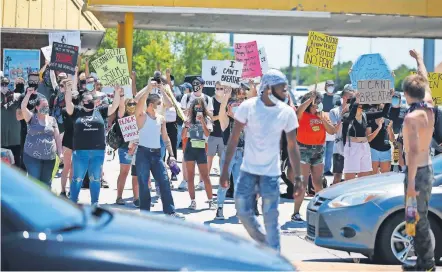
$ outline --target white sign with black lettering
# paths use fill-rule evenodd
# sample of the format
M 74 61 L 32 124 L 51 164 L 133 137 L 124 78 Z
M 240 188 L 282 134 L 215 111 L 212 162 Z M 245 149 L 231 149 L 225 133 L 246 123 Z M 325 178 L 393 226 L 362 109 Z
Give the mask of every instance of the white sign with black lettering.
M 267 73 L 268 69 L 268 60 L 266 52 L 264 47 L 261 47 L 259 50 L 259 54 L 261 65 L 262 74 L 263 74 Z
M 79 52 L 81 49 L 81 44 L 80 31 L 69 31 L 67 32 L 53 32 L 49 33 L 49 45 L 52 45 L 54 41 L 55 42 L 77 46 L 79 47 Z
M 221 80 L 220 80 L 222 85 L 227 86 L 234 88 L 239 88 L 240 86 L 240 82 L 242 75 L 243 67 L 243 63 L 236 61 L 225 60 L 221 75 Z
M 205 83 L 205 87 L 215 87 L 215 83 L 218 81 L 221 81 L 221 76 L 222 70 L 225 65 L 225 61 L 217 60 L 202 60 L 202 78 L 204 79 Z
M 359 104 L 376 104 L 391 103 L 392 99 L 392 94 L 391 89 L 395 87 L 390 85 L 390 80 L 364 80 L 362 81 L 358 81 L 358 87 L 357 89 L 360 94 L 360 99 Z

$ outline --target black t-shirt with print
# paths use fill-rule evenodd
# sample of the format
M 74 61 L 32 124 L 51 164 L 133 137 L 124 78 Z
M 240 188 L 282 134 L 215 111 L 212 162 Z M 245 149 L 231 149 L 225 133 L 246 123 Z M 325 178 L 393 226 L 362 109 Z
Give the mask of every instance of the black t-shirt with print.
M 221 128 L 220 122 L 221 121 L 217 120 L 213 122 L 213 130 L 210 135 L 214 137 L 223 137 L 223 132 Z M 221 103 L 217 101 L 217 100 L 214 95 L 214 97 L 212 97 L 213 101 L 213 108 L 214 106 L 213 116 L 217 116 L 219 115 Z
M 105 121 L 108 115 L 108 105 L 103 105 L 96 108 L 92 111 L 86 112 L 83 107 L 75 107 L 72 116 L 74 127 L 73 150 L 104 150 L 106 146 L 105 141 Z

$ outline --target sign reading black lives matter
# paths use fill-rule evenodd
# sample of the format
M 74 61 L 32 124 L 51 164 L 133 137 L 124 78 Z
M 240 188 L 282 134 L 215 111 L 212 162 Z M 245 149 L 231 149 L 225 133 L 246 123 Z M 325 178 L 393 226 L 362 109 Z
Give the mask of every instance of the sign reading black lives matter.
M 128 68 L 126 52 L 124 48 L 119 48 L 115 49 L 106 50 L 104 55 L 97 59 L 92 62 L 91 63 L 95 70 L 103 85 L 108 86 L 117 84 L 121 86 L 130 85 L 130 78 Z
M 395 87 L 390 85 L 390 80 L 364 80 L 362 81 L 358 81 L 358 91 L 360 94 L 360 104 L 374 104 L 391 103 L 392 99 L 392 94 L 391 89 Z
M 77 62 L 79 51 L 78 46 L 74 46 L 72 45 L 53 42 L 52 49 L 50 65 L 50 69 L 55 71 L 66 72 L 64 73 L 75 75 L 75 67 L 77 66 Z
M 226 63 L 222 66 L 221 75 L 221 84 L 225 86 L 229 86 L 233 88 L 239 88 L 243 70 L 243 63 L 241 62 L 227 60 L 223 62 Z

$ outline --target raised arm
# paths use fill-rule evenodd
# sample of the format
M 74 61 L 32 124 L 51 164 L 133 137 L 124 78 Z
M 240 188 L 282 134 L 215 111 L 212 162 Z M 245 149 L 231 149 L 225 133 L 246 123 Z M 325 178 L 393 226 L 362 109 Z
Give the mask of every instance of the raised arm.
M 112 103 L 108 109 L 108 116 L 112 115 L 117 109 L 120 105 L 120 102 L 122 99 L 123 103 L 124 103 L 124 93 L 122 87 L 118 86 L 115 86 L 114 94 L 114 98 Z M 123 105 L 124 108 L 124 104 Z
M 418 70 L 417 73 L 423 77 L 428 80 L 428 73 L 425 65 L 422 56 L 417 50 L 414 49 L 409 51 L 411 57 L 413 57 L 416 61 Z M 429 88 L 429 90 L 431 94 L 431 90 Z
M 125 103 L 124 94 L 122 99 L 121 97 L 120 100 L 120 101 L 118 109 L 119 109 L 118 112 L 118 116 L 119 118 L 123 118 L 125 114 Z
M 300 105 L 296 112 L 298 120 L 300 120 L 302 118 L 303 114 L 310 104 L 312 104 L 315 98 L 314 96 L 310 97 L 310 98 Z
M 219 116 L 219 120 L 222 131 L 226 131 L 224 130 L 229 126 L 230 120 L 227 114 L 227 105 L 229 100 L 231 96 L 232 88 L 228 87 L 226 87 L 225 90 L 225 95 L 220 106 Z
M 30 97 L 33 93 L 37 93 L 36 92 L 33 88 L 28 88 L 25 96 L 21 104 L 21 110 L 23 117 L 24 120 L 28 123 L 31 119 L 33 115 L 33 113 L 32 112 L 28 110 L 27 106 L 29 102 Z
M 85 75 L 87 79 L 90 75 L 89 64 L 89 59 L 85 58 Z
M 73 86 L 74 84 L 72 80 L 66 79 L 61 82 L 61 86 L 62 85 L 66 88 L 65 95 L 66 111 L 68 115 L 72 115 L 74 111 L 74 105 L 72 102 L 72 94 L 74 86 Z
M 136 72 L 134 71 L 132 71 L 131 75 L 132 85 L 131 83 L 132 93 L 133 97 L 135 97 L 137 93 L 136 82 Z
M 46 69 L 49 64 L 49 61 L 47 60 L 46 59 L 45 64 L 40 70 L 39 73 L 39 77 L 40 81 L 43 81 L 43 75 Z

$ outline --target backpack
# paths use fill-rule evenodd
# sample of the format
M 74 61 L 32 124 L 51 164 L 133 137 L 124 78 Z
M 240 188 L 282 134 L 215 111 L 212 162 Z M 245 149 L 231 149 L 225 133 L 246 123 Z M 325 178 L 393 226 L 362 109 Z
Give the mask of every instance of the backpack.
M 437 106 L 433 108 L 435 120 L 434 130 L 433 135 L 434 140 L 438 143 L 436 144 L 441 144 L 442 142 L 442 110 Z
M 205 101 L 206 105 L 210 104 L 209 103 L 208 96 L 204 94 L 203 94 Z M 191 94 L 187 95 L 186 105 L 188 105 L 190 100 L 190 95 Z
M 107 143 L 112 149 L 116 150 L 121 147 L 124 143 L 124 139 L 120 129 L 119 124 L 118 122 L 114 122 L 111 128 L 107 134 L 106 139 Z

